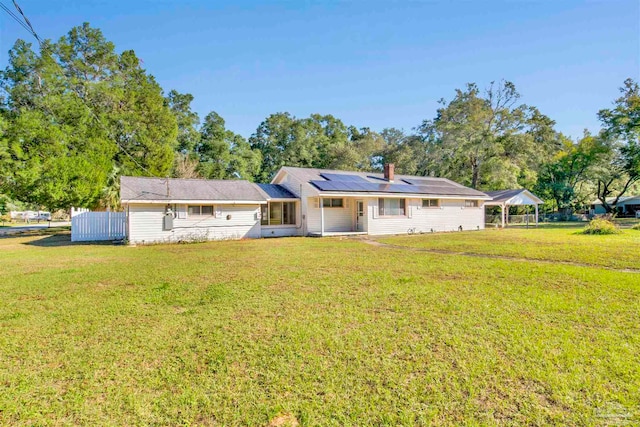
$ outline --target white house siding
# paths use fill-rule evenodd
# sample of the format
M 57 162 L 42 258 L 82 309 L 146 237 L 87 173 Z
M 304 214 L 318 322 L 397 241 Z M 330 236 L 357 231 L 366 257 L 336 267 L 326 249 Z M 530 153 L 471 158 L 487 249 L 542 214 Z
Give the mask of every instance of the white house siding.
M 145 243 L 154 243 L 173 242 L 189 240 L 209 240 L 255 238 L 261 237 L 260 222 L 258 218 L 259 205 L 216 205 L 215 210 L 222 215 L 205 219 L 185 218 L 174 218 L 172 230 L 163 230 L 163 220 L 165 209 L 164 205 L 144 204 L 134 204 L 129 206 L 128 213 L 128 237 L 130 242 L 138 244 Z M 179 206 L 177 210 L 185 210 L 186 206 Z M 231 219 L 227 220 L 227 215 L 231 215 Z
M 381 217 L 377 215 L 378 203 L 378 198 L 371 198 L 366 200 L 368 208 L 367 217 L 367 229 L 369 235 L 400 234 L 407 233 L 409 229 L 415 229 L 415 232 L 448 231 L 458 231 L 460 226 L 465 230 L 471 230 L 484 229 L 484 209 L 481 200 L 478 208 L 465 207 L 465 200 L 451 200 L 441 199 L 439 208 L 422 208 L 422 199 L 406 199 L 407 212 L 405 216 L 391 217 Z
M 308 197 L 304 199 L 306 207 L 306 229 L 307 233 L 321 233 L 321 220 L 320 209 L 316 206 L 318 206 L 318 197 Z
M 304 201 L 301 199 L 296 201 L 296 220 L 297 224 L 294 226 L 272 226 L 262 225 L 261 237 L 276 237 L 299 236 L 304 235 L 304 221 L 302 217 L 305 210 Z M 285 174 L 281 181 L 277 183 L 285 188 L 294 195 L 298 197 L 301 191 L 301 182 L 296 179 L 289 174 Z
M 317 234 L 321 233 L 321 216 L 317 194 L 308 183 L 300 181 L 294 176 L 286 172 L 276 183 L 284 187 L 295 195 L 300 198 L 300 204 L 301 218 L 303 226 L 300 229 L 300 235 Z M 349 198 L 345 198 L 345 204 L 343 208 L 324 208 L 324 232 L 349 232 L 354 230 L 355 224 L 355 205 L 354 199 Z
M 286 188 L 290 192 L 297 196 L 299 196 L 301 192 L 301 187 L 303 187 L 302 183 L 294 177 L 287 173 L 286 173 L 278 183 L 276 183 Z
M 313 203 L 309 204 L 309 200 L 308 198 L 314 195 L 309 189 L 309 183 L 304 183 L 288 173 L 285 173 L 283 177 L 276 183 L 284 187 L 293 194 L 298 197 L 300 202 L 299 219 L 302 225 L 297 231 L 297 235 L 307 235 L 310 229 L 309 216 L 308 211 L 309 207 L 313 208 Z
M 282 226 L 271 226 L 261 225 L 261 236 L 266 238 L 269 237 L 282 237 L 297 236 L 301 235 L 301 231 L 302 227 L 294 226 L 290 226 L 286 227 Z
M 344 198 L 343 208 L 331 208 L 327 207 L 323 208 L 324 228 L 324 232 L 349 232 L 354 230 L 354 200 L 349 198 Z M 312 197 L 307 199 L 307 229 L 309 233 L 321 233 L 321 210 L 319 206 L 319 202 L 317 197 Z
M 321 217 L 317 194 L 308 183 L 304 183 L 290 174 L 287 173 L 276 183 L 283 186 L 295 195 L 300 198 L 301 218 L 303 225 L 300 229 L 300 235 L 317 234 L 321 233 Z M 329 232 L 352 231 L 354 218 L 352 201 L 345 200 L 346 203 L 344 208 L 324 208 L 324 216 L 325 232 Z

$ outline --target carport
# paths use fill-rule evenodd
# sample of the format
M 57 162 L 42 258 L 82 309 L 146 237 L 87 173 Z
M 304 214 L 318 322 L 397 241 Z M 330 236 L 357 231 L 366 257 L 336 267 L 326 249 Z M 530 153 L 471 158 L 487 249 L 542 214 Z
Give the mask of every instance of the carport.
M 487 191 L 486 194 L 493 198 L 489 201 L 485 201 L 484 206 L 500 206 L 501 210 L 501 227 L 503 228 L 509 223 L 509 206 L 535 206 L 535 224 L 538 225 L 539 213 L 538 205 L 543 204 L 543 201 L 532 193 L 525 189 L 513 189 L 511 190 Z

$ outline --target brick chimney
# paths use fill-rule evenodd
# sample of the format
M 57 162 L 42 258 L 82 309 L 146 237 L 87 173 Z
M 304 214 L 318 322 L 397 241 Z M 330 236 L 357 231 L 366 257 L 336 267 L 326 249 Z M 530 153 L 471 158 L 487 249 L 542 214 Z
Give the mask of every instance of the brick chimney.
M 395 166 L 393 163 L 389 163 L 384 165 L 384 179 L 390 182 L 393 182 L 394 178 Z

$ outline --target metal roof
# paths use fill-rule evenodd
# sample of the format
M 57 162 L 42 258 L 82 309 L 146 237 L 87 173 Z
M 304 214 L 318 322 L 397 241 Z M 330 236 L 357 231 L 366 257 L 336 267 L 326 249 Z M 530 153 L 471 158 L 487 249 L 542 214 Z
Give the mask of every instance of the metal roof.
M 627 204 L 625 203 L 638 201 L 640 204 L 640 195 L 636 195 L 638 196 L 624 196 L 620 197 L 618 201 L 618 205 Z M 606 198 L 607 202 L 608 203 L 612 203 L 615 199 L 615 197 L 608 197 L 610 198 Z M 598 199 L 592 201 L 591 204 L 602 204 L 602 202 Z
M 393 182 L 387 181 L 382 173 L 348 171 L 290 167 L 284 167 L 280 169 L 294 176 L 301 181 L 309 183 L 313 188 L 322 192 L 400 194 L 398 193 L 434 196 L 454 196 L 483 199 L 490 199 L 485 193 L 467 187 L 445 178 L 414 176 L 395 174 Z
M 298 199 L 294 194 L 281 185 L 275 184 L 256 184 L 268 197 L 270 199 Z
M 241 202 L 265 202 L 267 199 L 257 186 L 245 180 L 221 180 L 187 179 L 157 178 L 121 176 L 121 184 L 120 193 L 122 202 L 155 202 L 198 201 Z
M 508 189 L 510 190 L 487 191 L 486 194 L 493 198 L 488 204 L 499 203 L 504 203 L 510 201 L 514 202 L 513 205 L 521 205 L 532 204 L 530 203 L 523 203 L 523 200 L 510 200 L 515 198 L 520 195 L 522 195 L 534 202 L 538 204 L 542 204 L 544 202 L 542 200 L 532 193 L 525 189 Z

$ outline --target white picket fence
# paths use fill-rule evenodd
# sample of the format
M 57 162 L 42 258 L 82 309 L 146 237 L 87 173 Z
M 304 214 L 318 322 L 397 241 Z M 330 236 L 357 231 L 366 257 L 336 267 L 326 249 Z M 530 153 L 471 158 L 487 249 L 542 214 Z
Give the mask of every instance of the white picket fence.
M 92 212 L 87 209 L 79 208 L 80 209 L 72 208 L 71 227 L 71 239 L 73 242 L 86 241 L 120 240 L 126 237 L 126 212 Z

